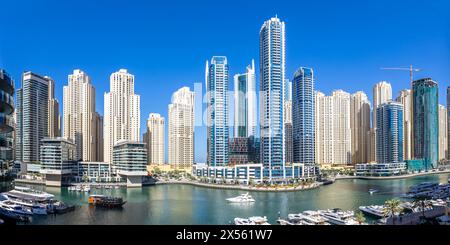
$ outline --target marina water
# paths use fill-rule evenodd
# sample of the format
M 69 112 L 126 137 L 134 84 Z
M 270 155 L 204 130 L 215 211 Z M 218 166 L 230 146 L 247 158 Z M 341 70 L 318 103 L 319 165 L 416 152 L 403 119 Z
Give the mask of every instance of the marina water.
M 332 184 L 315 189 L 295 192 L 249 192 L 257 202 L 248 204 L 235 204 L 226 202 L 226 198 L 237 196 L 247 191 L 215 189 L 185 185 L 159 185 L 133 189 L 92 189 L 90 194 L 103 194 L 123 197 L 127 202 L 122 209 L 104 209 L 88 205 L 89 193 L 71 192 L 66 188 L 55 188 L 34 186 L 34 188 L 43 190 L 55 195 L 56 199 L 76 206 L 75 211 L 61 215 L 33 216 L 32 224 L 92 224 L 96 225 L 109 224 L 198 225 L 204 224 L 215 225 L 226 225 L 236 217 L 267 216 L 269 223 L 274 224 L 280 212 L 281 217 L 285 217 L 290 213 L 297 213 L 307 210 L 338 208 L 357 211 L 360 205 L 383 204 L 387 199 L 397 198 L 408 190 L 410 186 L 424 182 L 437 182 L 446 183 L 450 177 L 450 174 L 437 174 L 404 179 L 382 180 L 363 180 L 357 179 L 339 180 Z M 12 188 L 11 182 L 0 182 L 0 191 L 4 192 Z M 368 189 L 376 189 L 380 191 L 370 195 Z

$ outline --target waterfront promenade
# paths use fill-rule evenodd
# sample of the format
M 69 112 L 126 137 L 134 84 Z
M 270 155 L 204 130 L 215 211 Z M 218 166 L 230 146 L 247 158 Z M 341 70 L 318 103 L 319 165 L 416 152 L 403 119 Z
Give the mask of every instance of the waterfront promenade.
M 353 179 L 372 180 L 386 180 L 399 179 L 403 179 L 421 176 L 433 175 L 440 174 L 450 173 L 450 169 L 446 169 L 446 170 L 439 171 L 435 171 L 419 173 L 401 175 L 391 176 L 339 176 L 333 177 L 334 180 L 347 179 Z
M 209 188 L 222 189 L 240 190 L 249 191 L 272 192 L 278 192 L 299 191 L 313 189 L 317 188 L 323 184 L 319 182 L 310 184 L 300 185 L 294 187 L 286 186 L 268 187 L 270 186 L 255 187 L 257 186 L 236 185 L 214 184 L 197 182 L 195 181 L 184 181 L 172 180 L 166 181 L 157 181 L 154 185 L 175 184 L 190 185 Z

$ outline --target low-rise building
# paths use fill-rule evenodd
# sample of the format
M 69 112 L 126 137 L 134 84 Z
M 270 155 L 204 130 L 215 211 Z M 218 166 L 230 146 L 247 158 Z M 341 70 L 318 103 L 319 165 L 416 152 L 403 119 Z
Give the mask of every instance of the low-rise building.
M 74 175 L 74 180 L 77 182 L 110 182 L 114 179 L 115 181 L 119 179 L 111 175 L 111 165 L 105 162 L 78 162 Z
M 72 171 L 76 165 L 77 161 L 76 150 L 76 146 L 72 141 L 59 137 L 57 138 L 45 138 L 41 140 L 40 154 L 40 158 L 41 166 L 40 173 L 44 175 L 45 183 L 48 186 L 61 186 L 69 184 L 72 178 Z
M 120 141 L 113 147 L 113 156 L 112 173 L 117 175 L 127 180 L 127 186 L 132 187 L 138 187 L 142 186 L 142 181 L 143 177 L 149 175 L 146 168 L 147 162 L 147 151 L 145 143 L 129 141 Z
M 373 163 L 356 164 L 355 169 L 357 177 L 358 176 L 368 176 L 375 177 L 390 176 L 406 174 L 407 172 L 407 166 L 405 162 L 400 162 L 398 163 L 377 163 L 371 164 Z

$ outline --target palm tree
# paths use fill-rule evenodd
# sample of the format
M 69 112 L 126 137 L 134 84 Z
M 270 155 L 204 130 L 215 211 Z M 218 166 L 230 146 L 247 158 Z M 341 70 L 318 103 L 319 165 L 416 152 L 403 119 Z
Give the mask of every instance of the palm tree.
M 390 199 L 392 200 L 387 200 L 384 205 L 383 212 L 384 216 L 387 217 L 392 217 L 393 221 L 393 225 L 395 225 L 395 219 L 396 215 L 399 215 L 402 211 L 403 213 L 403 207 L 401 207 L 401 201 L 397 199 Z
M 357 213 L 355 217 L 356 220 L 359 224 L 360 225 L 365 222 L 366 219 L 365 218 L 364 214 L 360 211 L 358 212 Z
M 420 218 L 422 222 L 423 221 L 424 221 L 426 217 L 425 216 L 425 212 L 426 208 L 433 208 L 433 205 L 428 201 L 429 197 L 425 195 L 420 195 L 413 198 L 415 199 L 413 202 L 413 208 L 418 208 L 421 212 L 422 214 Z

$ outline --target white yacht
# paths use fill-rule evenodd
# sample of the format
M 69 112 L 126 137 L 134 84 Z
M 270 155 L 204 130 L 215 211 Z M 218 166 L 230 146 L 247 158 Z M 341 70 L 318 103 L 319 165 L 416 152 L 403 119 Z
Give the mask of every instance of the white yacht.
M 374 216 L 378 218 L 383 218 L 384 216 L 383 212 L 384 206 L 380 205 L 372 205 L 368 206 L 360 206 L 359 209 L 360 210 L 364 213 Z
M 16 213 L 14 214 L 21 215 L 29 216 L 33 215 L 33 212 L 29 209 L 25 207 L 14 203 L 9 200 L 5 200 L 5 201 L 0 202 L 0 209 L 3 209 L 9 212 Z
M 358 223 L 354 218 L 354 212 L 352 211 L 344 211 L 337 209 L 333 209 L 329 210 L 319 211 L 320 212 L 322 217 L 326 219 L 329 223 L 336 225 L 358 225 Z
M 229 198 L 225 199 L 229 202 L 238 203 L 242 203 L 255 202 L 255 201 L 252 197 L 252 196 L 247 193 L 243 194 L 242 194 L 239 196 L 231 198 Z
M 235 218 L 234 221 L 236 225 L 270 225 L 267 221 L 267 217 L 254 216 L 252 217 L 247 218 L 249 219 L 241 218 Z
M 375 193 L 379 192 L 379 190 L 375 189 L 369 189 L 369 193 L 372 195 Z
M 14 198 L 12 198 L 8 200 L 11 201 L 13 203 L 21 206 L 24 207 L 29 210 L 34 214 L 43 215 L 47 215 L 47 205 L 40 203 L 35 202 L 27 200 L 23 200 Z
M 45 192 L 32 189 L 31 188 L 23 187 L 16 186 L 15 189 L 5 193 L 4 194 L 15 198 L 24 199 L 28 199 L 40 201 L 48 201 L 53 199 L 54 195 Z

